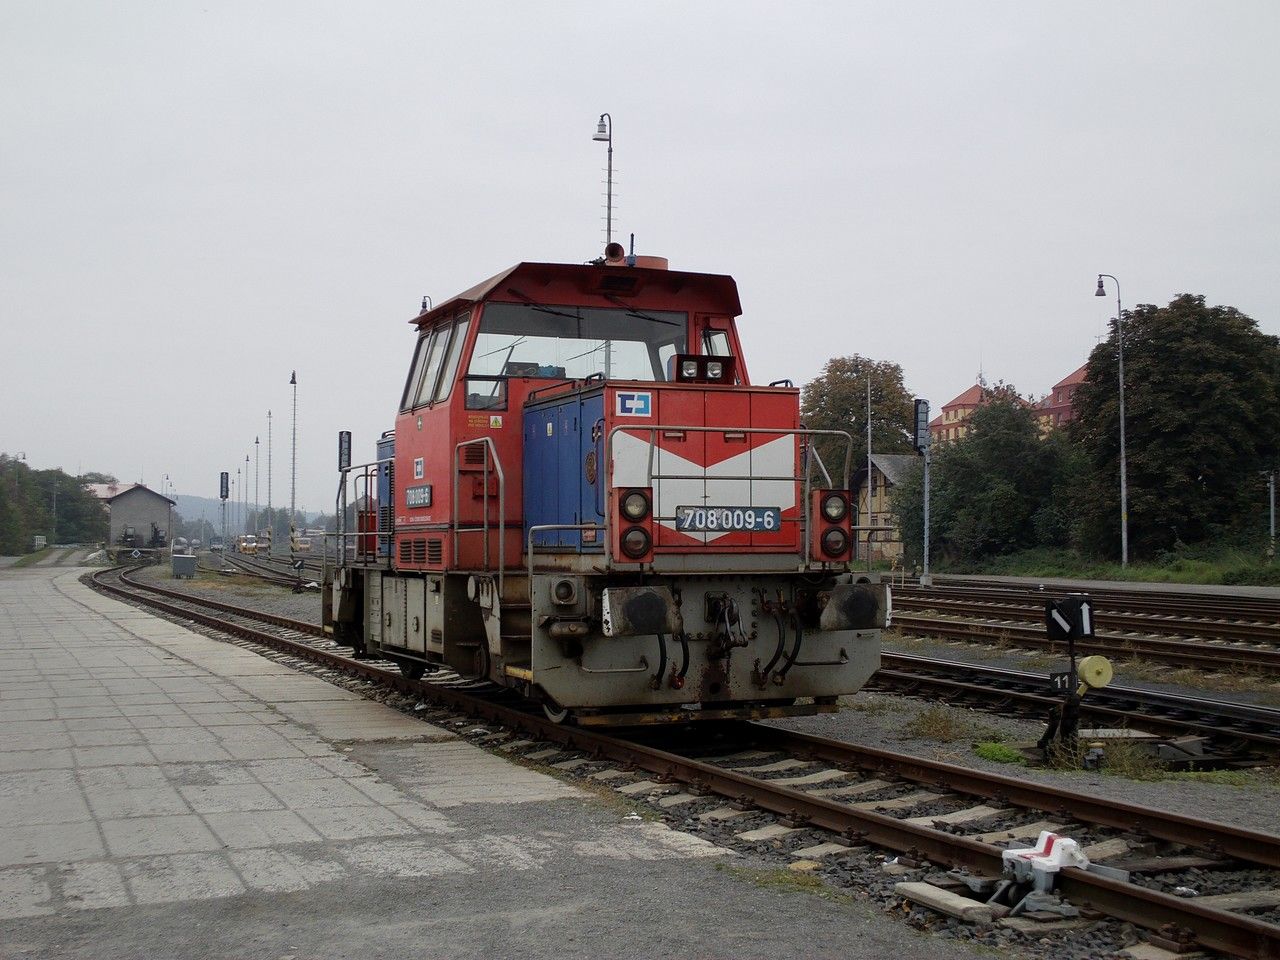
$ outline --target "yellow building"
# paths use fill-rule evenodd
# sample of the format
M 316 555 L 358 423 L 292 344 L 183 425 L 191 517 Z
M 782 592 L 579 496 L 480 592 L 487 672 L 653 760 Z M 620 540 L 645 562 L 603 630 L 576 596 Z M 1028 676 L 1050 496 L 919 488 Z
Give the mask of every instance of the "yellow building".
M 869 493 L 866 482 L 867 470 L 865 465 L 855 474 L 852 481 L 855 501 L 857 508 L 855 525 L 865 527 L 878 527 L 886 529 L 855 530 L 855 538 L 858 544 L 856 556 L 865 562 L 869 548 L 872 561 L 892 561 L 901 557 L 903 552 L 902 538 L 893 514 L 893 489 L 908 469 L 920 461 L 920 456 L 913 454 L 873 454 L 871 458 L 871 480 Z
M 968 429 L 967 422 L 972 415 L 985 400 L 983 388 L 980 384 L 975 384 L 954 399 L 942 407 L 942 413 L 931 421 L 929 427 L 933 442 L 954 441 L 964 436 Z

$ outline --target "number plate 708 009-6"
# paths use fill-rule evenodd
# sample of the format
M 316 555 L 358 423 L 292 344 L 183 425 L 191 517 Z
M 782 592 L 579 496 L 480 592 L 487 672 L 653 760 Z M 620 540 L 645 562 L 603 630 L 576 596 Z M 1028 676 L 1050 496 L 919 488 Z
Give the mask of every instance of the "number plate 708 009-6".
M 739 531 L 778 531 L 781 526 L 781 509 L 776 507 L 725 507 L 677 506 L 675 517 L 677 530 L 682 532 Z

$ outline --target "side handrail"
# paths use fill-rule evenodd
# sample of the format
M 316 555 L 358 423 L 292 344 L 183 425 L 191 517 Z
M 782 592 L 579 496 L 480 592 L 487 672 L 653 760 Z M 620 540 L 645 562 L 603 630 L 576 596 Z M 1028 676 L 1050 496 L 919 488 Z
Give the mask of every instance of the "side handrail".
M 645 486 L 652 486 L 653 479 L 680 479 L 680 475 L 661 475 L 653 473 L 658 431 L 680 432 L 789 435 L 796 437 L 812 437 L 821 436 L 842 437 L 845 441 L 845 453 L 840 489 L 848 490 L 853 450 L 853 438 L 847 431 L 822 429 L 792 428 L 737 427 L 729 425 L 706 426 L 654 424 L 618 424 L 610 429 L 605 442 L 605 483 L 608 490 L 613 488 L 613 444 L 615 435 L 621 432 L 647 432 L 649 436 Z M 803 481 L 804 485 L 802 509 L 803 526 L 802 530 L 804 566 L 811 562 L 810 550 L 812 467 L 812 460 L 806 457 L 803 466 Z M 781 480 L 798 481 L 797 477 L 748 476 L 719 478 L 714 479 Z M 612 543 L 611 518 L 606 511 L 605 522 L 605 544 Z M 823 472 L 830 482 L 830 476 L 823 464 Z M 808 447 L 813 450 L 813 444 L 809 442 Z
M 495 446 L 490 436 L 470 439 L 456 444 L 453 455 L 452 510 L 450 524 L 455 562 L 459 551 L 459 537 L 461 533 L 482 532 L 484 538 L 483 559 L 485 570 L 490 570 L 489 545 L 489 492 L 488 483 L 490 455 L 498 482 L 499 517 L 498 522 L 498 577 L 499 597 L 503 596 L 503 581 L 505 566 L 505 531 L 506 521 L 505 498 L 505 475 Z M 461 468 L 461 449 L 473 445 L 481 445 L 485 451 L 482 477 L 483 495 L 483 524 L 479 527 L 463 527 L 459 525 L 459 495 Z

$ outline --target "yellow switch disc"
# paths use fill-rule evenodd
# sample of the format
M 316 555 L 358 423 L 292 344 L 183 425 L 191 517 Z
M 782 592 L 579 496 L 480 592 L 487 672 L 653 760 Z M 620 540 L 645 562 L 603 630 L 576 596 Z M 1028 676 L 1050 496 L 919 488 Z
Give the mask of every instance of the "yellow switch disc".
M 1106 657 L 1098 655 L 1091 655 L 1080 660 L 1077 666 L 1077 673 L 1079 680 L 1090 688 L 1099 689 L 1108 685 L 1113 677 L 1113 666 Z

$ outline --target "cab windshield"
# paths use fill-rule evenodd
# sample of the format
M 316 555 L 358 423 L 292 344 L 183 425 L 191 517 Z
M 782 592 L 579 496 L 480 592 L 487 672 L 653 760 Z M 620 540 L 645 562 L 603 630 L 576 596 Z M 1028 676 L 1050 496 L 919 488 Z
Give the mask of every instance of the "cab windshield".
M 669 357 L 687 350 L 687 313 L 639 310 L 622 307 L 609 309 L 521 304 L 488 303 L 484 308 L 468 374 L 475 377 L 515 377 L 581 379 L 597 373 L 608 379 L 666 381 Z

